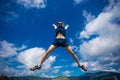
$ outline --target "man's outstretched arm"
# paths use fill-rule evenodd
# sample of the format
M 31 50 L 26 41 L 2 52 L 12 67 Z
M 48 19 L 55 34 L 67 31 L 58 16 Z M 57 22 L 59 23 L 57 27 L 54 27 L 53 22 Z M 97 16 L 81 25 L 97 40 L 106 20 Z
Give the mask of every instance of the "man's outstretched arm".
M 68 23 L 65 27 L 66 31 L 67 30 L 69 26 Z
M 55 24 L 51 25 L 55 28 L 53 29 L 57 29 L 57 26 Z

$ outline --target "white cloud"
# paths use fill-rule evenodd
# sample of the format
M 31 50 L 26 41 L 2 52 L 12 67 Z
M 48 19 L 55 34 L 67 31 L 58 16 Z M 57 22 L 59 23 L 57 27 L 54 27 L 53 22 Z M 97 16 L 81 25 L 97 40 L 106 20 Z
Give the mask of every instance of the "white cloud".
M 84 3 L 88 1 L 89 0 L 74 0 L 74 5 L 76 6 L 78 4 Z
M 19 62 L 20 62 L 24 65 L 25 65 L 27 69 L 32 67 L 40 63 L 41 59 L 43 56 L 45 52 L 45 49 L 36 47 L 34 48 L 28 49 L 19 53 L 18 57 L 17 57 Z M 42 68 L 40 71 L 43 72 L 49 72 L 47 71 L 51 70 L 51 66 L 54 61 L 55 61 L 56 57 L 57 56 L 49 56 L 51 57 L 47 57 L 49 58 L 43 63 Z
M 99 71 L 104 70 L 104 68 L 100 63 L 99 65 L 99 61 L 91 61 L 89 62 L 83 62 L 83 64 L 85 64 L 88 69 L 88 71 L 96 71 L 101 70 Z
M 4 58 L 13 56 L 17 54 L 17 48 L 15 48 L 14 44 L 8 42 L 4 40 L 2 41 L 0 41 L 0 57 L 3 57 Z
M 0 10 L 0 20 L 5 22 L 10 23 L 12 22 L 13 24 L 12 20 L 13 21 L 15 22 L 15 20 L 18 20 L 19 16 L 19 15 L 15 9 L 14 6 L 15 8 L 15 4 L 13 4 L 15 0 L 11 0 L 9 1 L 8 1 L 4 3 L 1 1 Z M 1 27 L 3 27 L 2 25 Z M 4 15 L 3 16 L 3 14 L 4 14 Z
M 83 38 L 88 38 L 86 36 L 89 36 L 97 33 L 98 34 L 102 35 L 103 37 L 104 35 L 104 33 L 107 37 L 108 34 L 110 34 L 111 31 L 113 34 L 113 35 L 116 35 L 116 32 L 115 34 L 113 32 L 117 31 L 118 33 L 119 31 L 119 25 L 114 22 L 116 20 L 120 18 L 119 9 L 119 4 L 120 2 L 116 3 L 118 4 L 114 3 L 114 7 L 112 7 L 109 11 L 108 8 L 106 12 L 105 10 L 106 10 L 106 7 L 104 11 L 99 14 L 98 17 L 91 21 L 87 24 L 86 25 L 85 29 L 82 33 L 81 31 L 80 37 Z M 107 33 L 107 35 L 105 34 L 106 32 L 106 31 L 109 32 L 109 33 Z M 118 30 L 115 29 L 118 28 Z M 111 4 L 113 4 L 112 2 Z M 87 35 L 85 36 L 83 35 Z
M 47 77 L 45 78 L 49 77 L 47 74 L 43 73 L 42 72 L 41 77 Z
M 10 74 L 10 72 L 12 76 L 15 72 L 15 69 L 13 68 L 7 67 L 9 66 L 3 66 L 5 67 L 1 66 L 3 67 L 0 66 L 0 73 L 5 74 L 11 75 Z
M 63 74 L 65 76 L 70 76 L 70 73 L 72 72 L 68 71 L 64 71 Z
M 98 35 L 98 36 L 86 42 L 85 40 L 80 46 L 80 52 L 83 60 L 90 61 L 91 61 L 91 64 L 88 65 L 91 65 L 91 70 L 98 70 L 107 69 L 111 66 L 109 64 L 111 63 L 113 69 L 113 64 L 120 65 L 119 64 L 118 60 L 118 55 L 120 58 L 119 50 L 120 52 L 120 36 L 119 38 L 120 32 L 120 23 L 118 23 L 120 19 L 119 9 L 120 5 L 119 6 L 120 2 L 120 1 L 110 0 L 110 5 L 104 8 L 103 12 L 102 12 L 97 16 L 99 17 L 97 17 L 91 21 L 88 22 L 85 27 L 85 31 L 84 29 L 80 34 L 80 39 L 85 38 L 91 38 L 91 35 Z M 106 61 L 107 59 L 109 57 L 111 58 L 111 62 L 107 62 Z M 99 60 L 101 62 L 95 62 Z M 93 66 L 97 66 L 98 67 L 93 67 Z M 105 62 L 106 62 L 106 64 L 105 66 Z M 104 59 L 106 59 L 106 60 L 103 60 Z M 101 61 L 101 57 L 102 59 Z M 102 65 L 103 63 L 104 65 Z M 94 60 L 96 61 L 93 61 Z
M 74 45 L 74 40 L 71 38 L 69 38 L 69 40 L 71 44 L 70 45 L 73 51 L 78 51 L 79 48 L 78 47 Z
M 18 62 L 19 61 L 22 63 L 28 68 L 32 67 L 39 63 L 41 58 L 43 55 L 45 51 L 45 50 L 41 48 L 36 47 L 34 48 L 28 49 L 24 51 L 20 52 L 17 58 L 18 58 Z
M 23 44 L 22 46 L 17 48 L 16 46 L 15 48 L 15 45 L 11 43 L 4 40 L 5 41 L 0 41 L 0 53 L 1 61 L 0 72 L 4 74 L 6 74 L 10 76 L 11 76 L 15 75 L 14 76 L 33 75 L 44 73 L 46 74 L 48 71 L 52 70 L 52 63 L 55 62 L 56 56 L 52 56 L 48 57 L 48 59 L 43 63 L 42 68 L 40 71 L 33 72 L 28 69 L 34 66 L 39 63 L 41 58 L 45 52 L 45 49 L 36 47 L 29 49 L 25 50 L 23 49 L 26 49 L 27 46 Z M 17 65 L 13 67 L 14 66 L 9 67 L 8 64 L 11 65 L 15 65 L 13 64 L 17 62 L 17 63 L 19 62 L 23 64 L 21 65 Z M 3 62 L 4 58 L 8 58 L 8 61 L 4 61 Z M 55 70 L 55 72 L 56 74 L 58 70 Z M 13 58 L 10 57 L 13 56 L 15 57 L 14 58 L 12 57 Z M 7 64 L 2 64 L 5 62 Z M 17 55 L 15 56 L 13 55 Z
M 0 42 L 0 57 L 5 58 L 13 56 L 18 54 L 17 50 L 18 51 L 20 51 L 26 48 L 27 48 L 27 46 L 23 44 L 22 46 L 17 48 L 14 44 L 9 42 L 5 40 L 1 41 Z
M 69 40 L 72 45 L 74 41 L 71 37 Z
M 27 46 L 23 44 L 20 48 L 18 48 L 19 51 L 23 50 L 27 48 Z
M 59 71 L 59 69 L 56 69 L 52 71 L 52 73 L 57 74 Z
M 56 56 L 50 56 L 43 64 L 41 72 L 46 72 L 50 71 L 52 67 L 52 63 L 55 62 Z
M 83 15 L 85 18 L 87 22 L 89 22 L 93 20 L 94 18 L 95 20 L 95 16 L 90 13 L 86 12 L 88 11 L 83 11 Z
M 7 12 L 9 11 L 4 11 L 7 15 L 3 17 L 3 15 L 1 19 L 4 21 L 9 22 L 17 20 L 19 17 L 19 16 L 15 11 L 11 11 Z
M 72 45 L 71 46 L 72 50 L 77 52 L 79 49 L 79 47 Z
M 74 4 L 78 4 L 84 1 L 82 0 L 74 0 Z
M 63 67 L 64 66 L 55 66 L 53 68 L 55 69 L 59 69 Z
M 37 9 L 41 8 L 45 8 L 46 6 L 46 4 L 47 0 L 17 0 L 17 4 L 18 3 L 22 5 L 27 8 L 39 8 Z
M 64 67 L 65 66 L 54 66 L 52 69 L 52 73 L 57 74 L 60 70 L 60 69 Z
M 1 73 L 6 75 L 9 76 L 23 76 L 34 75 L 35 73 L 36 72 L 32 72 L 29 70 L 24 70 L 26 69 L 22 70 L 18 70 L 12 67 L 10 67 L 7 65 L 5 66 L 0 66 L 0 71 Z
M 75 61 L 74 64 L 73 62 L 71 66 L 74 67 L 78 67 L 78 65 Z

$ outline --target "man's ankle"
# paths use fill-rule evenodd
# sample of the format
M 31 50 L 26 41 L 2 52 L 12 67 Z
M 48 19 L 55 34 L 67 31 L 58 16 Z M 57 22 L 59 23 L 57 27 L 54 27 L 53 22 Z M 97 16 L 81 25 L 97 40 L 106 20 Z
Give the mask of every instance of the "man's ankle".
M 79 67 L 83 66 L 81 65 L 83 64 L 78 64 Z
M 41 64 L 38 64 L 38 67 L 41 67 Z

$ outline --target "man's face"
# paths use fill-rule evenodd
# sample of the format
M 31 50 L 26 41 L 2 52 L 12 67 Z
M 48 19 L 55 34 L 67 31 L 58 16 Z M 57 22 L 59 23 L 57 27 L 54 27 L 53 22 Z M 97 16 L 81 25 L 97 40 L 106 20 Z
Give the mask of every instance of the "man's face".
M 62 22 L 58 22 L 58 26 L 62 26 L 63 23 Z

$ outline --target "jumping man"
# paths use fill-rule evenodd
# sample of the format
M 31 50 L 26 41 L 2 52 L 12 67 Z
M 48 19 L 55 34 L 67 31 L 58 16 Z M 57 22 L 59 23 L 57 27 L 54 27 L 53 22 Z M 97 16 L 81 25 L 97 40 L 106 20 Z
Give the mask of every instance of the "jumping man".
M 29 69 L 33 71 L 39 69 L 41 69 L 41 67 L 43 63 L 46 59 L 49 54 L 56 48 L 61 46 L 62 47 L 66 49 L 72 56 L 75 60 L 77 62 L 78 66 L 79 67 L 85 71 L 87 71 L 87 68 L 83 65 L 81 65 L 78 59 L 78 58 L 74 53 L 68 43 L 66 39 L 66 30 L 68 29 L 69 25 L 67 25 L 64 27 L 62 22 L 60 22 L 62 21 L 58 22 L 58 28 L 54 23 L 53 26 L 56 31 L 56 36 L 53 44 L 51 45 L 50 46 L 46 52 L 45 51 L 43 58 L 42 56 L 41 62 L 37 65 Z

